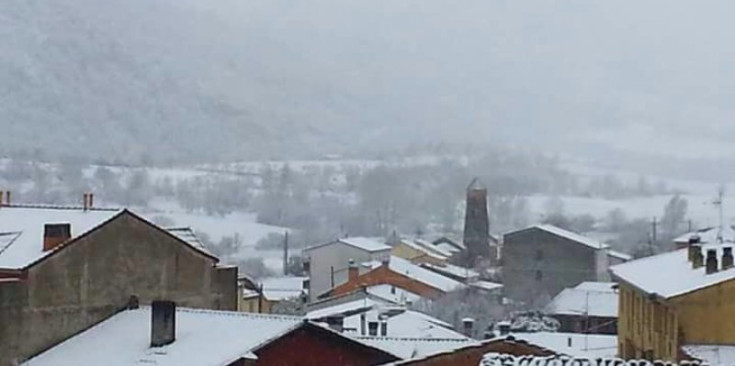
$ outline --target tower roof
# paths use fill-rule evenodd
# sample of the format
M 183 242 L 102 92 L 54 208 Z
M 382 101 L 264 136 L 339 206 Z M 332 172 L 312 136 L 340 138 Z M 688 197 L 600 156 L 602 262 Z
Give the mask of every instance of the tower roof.
M 467 188 L 468 191 L 477 190 L 485 190 L 487 189 L 485 185 L 483 184 L 479 178 L 480 177 L 475 177 L 470 183 Z

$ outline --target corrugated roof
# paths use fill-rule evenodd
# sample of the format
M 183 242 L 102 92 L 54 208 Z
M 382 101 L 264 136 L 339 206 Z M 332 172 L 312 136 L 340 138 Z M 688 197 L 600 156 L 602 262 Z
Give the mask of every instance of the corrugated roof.
M 402 359 L 407 359 L 425 357 L 454 350 L 472 345 L 479 345 L 481 342 L 467 338 L 463 339 L 413 338 L 387 337 L 370 337 L 356 336 L 354 338 L 364 343 L 394 355 Z

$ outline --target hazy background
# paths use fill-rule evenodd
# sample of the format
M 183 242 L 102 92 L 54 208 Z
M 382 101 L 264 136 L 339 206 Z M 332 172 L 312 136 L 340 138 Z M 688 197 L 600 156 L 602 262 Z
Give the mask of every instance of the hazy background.
M 731 1 L 601 1 L 421 0 L 294 1 L 290 0 L 134 0 L 101 2 L 96 0 L 5 0 L 0 3 L 0 147 L 2 154 L 129 162 L 197 162 L 317 157 L 329 154 L 360 156 L 442 143 L 455 149 L 466 144 L 509 146 L 583 156 L 607 162 L 634 161 L 658 167 L 672 157 L 686 159 L 691 168 L 710 163 L 696 158 L 726 157 L 716 165 L 732 168 L 733 100 L 735 93 L 735 33 Z
M 732 1 L 446 0 L 122 0 L 1 0 L 0 5 L 0 190 L 10 190 L 17 203 L 80 204 L 83 192 L 95 192 L 97 206 L 130 206 L 164 226 L 194 226 L 213 251 L 252 275 L 265 275 L 281 267 L 283 234 L 289 230 L 295 249 L 346 235 L 386 236 L 393 231 L 412 236 L 460 235 L 465 185 L 477 175 L 488 185 L 492 234 L 500 234 L 544 221 L 600 239 L 629 254 L 644 255 L 663 250 L 677 234 L 719 224 L 718 208 L 712 204 L 719 186 L 735 180 L 735 113 L 735 30 Z M 735 194 L 725 189 L 725 223 L 734 223 Z

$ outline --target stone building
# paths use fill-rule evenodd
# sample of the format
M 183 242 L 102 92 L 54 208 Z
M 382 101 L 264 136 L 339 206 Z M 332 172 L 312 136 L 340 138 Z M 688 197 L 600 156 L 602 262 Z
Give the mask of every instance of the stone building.
M 167 231 L 127 210 L 115 211 L 92 209 L 82 209 L 15 207 L 0 206 L 0 313 L 0 365 L 10 365 L 35 355 L 104 320 L 123 309 L 136 304 L 146 305 L 156 300 L 170 300 L 191 308 L 237 310 L 237 268 L 218 266 L 218 259 L 206 251 L 189 231 L 181 229 Z
M 550 225 L 540 225 L 513 232 L 505 235 L 503 249 L 503 277 L 506 294 L 509 298 L 543 305 L 563 290 L 586 281 L 604 282 L 609 280 L 608 268 L 611 261 L 617 263 L 624 260 L 625 256 L 615 252 L 611 252 L 609 246 L 596 240 Z
M 487 190 L 476 177 L 467 188 L 466 207 L 464 228 L 463 245 L 465 249 L 460 258 L 460 264 L 466 267 L 474 267 L 480 262 L 487 262 L 491 265 L 496 265 L 498 256 L 497 243 L 492 240 L 489 231 L 489 219 L 487 203 Z

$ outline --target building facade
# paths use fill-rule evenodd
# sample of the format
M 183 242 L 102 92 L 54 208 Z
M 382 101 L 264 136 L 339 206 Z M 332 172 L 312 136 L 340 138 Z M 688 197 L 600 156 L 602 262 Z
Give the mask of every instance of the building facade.
M 700 245 L 696 244 L 686 248 L 626 263 L 612 268 L 613 277 L 620 282 L 618 349 L 620 357 L 631 358 L 660 359 L 670 361 L 682 360 L 690 358 L 683 350 L 705 346 L 713 350 L 719 348 L 733 348 L 735 344 L 735 295 L 735 270 L 732 257 L 732 246 L 719 244 Z
M 609 281 L 607 246 L 592 239 L 549 225 L 539 225 L 504 235 L 503 251 L 503 276 L 506 296 L 513 299 L 529 302 L 535 302 L 543 305 L 566 288 L 573 287 L 585 281 Z
M 123 210 L 81 235 L 63 240 L 53 248 L 40 248 L 54 242 L 40 237 L 36 240 L 17 239 L 8 245 L 37 245 L 39 249 L 12 247 L 17 252 L 39 252 L 40 257 L 30 256 L 31 262 L 0 270 L 4 277 L 0 282 L 0 364 L 7 365 L 24 360 L 53 346 L 105 319 L 134 303 L 146 304 L 159 299 L 173 300 L 190 307 L 199 308 L 237 310 L 237 267 L 219 267 L 216 257 L 128 211 Z M 30 211 L 26 214 L 47 217 L 49 213 Z M 14 258 L 0 258 L 0 263 L 12 263 Z M 2 210 L 13 210 L 5 206 Z
M 331 242 L 311 247 L 304 250 L 305 264 L 310 280 L 308 289 L 310 301 L 314 301 L 318 296 L 347 281 L 350 262 L 359 263 L 374 261 L 387 261 L 390 257 L 391 247 L 376 239 L 355 237 L 341 239 Z

